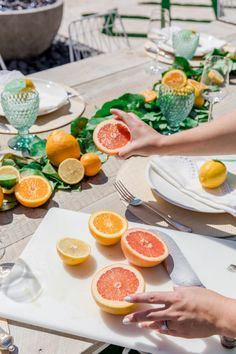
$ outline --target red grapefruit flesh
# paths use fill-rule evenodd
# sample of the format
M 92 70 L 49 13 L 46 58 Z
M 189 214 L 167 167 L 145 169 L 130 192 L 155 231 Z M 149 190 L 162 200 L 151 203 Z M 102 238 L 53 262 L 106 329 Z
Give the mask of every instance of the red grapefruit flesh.
M 97 149 L 107 154 L 111 155 L 115 155 L 126 145 L 130 142 L 131 136 L 129 128 L 123 122 L 111 119 L 105 121 L 98 124 L 94 131 L 93 135 L 93 139 Z
M 104 268 L 97 272 L 94 277 L 92 283 L 92 294 L 94 299 L 99 307 L 104 311 L 112 314 L 119 315 L 124 315 L 133 311 L 135 305 L 131 303 L 125 302 L 123 299 L 127 296 L 136 293 L 144 292 L 145 286 L 144 280 L 141 274 L 136 269 L 131 266 L 123 264 L 116 264 Z
M 152 267 L 157 265 L 163 261 L 168 255 L 168 250 L 166 245 L 156 234 L 144 229 L 134 228 L 130 229 L 123 234 L 121 240 L 121 247 L 123 252 L 125 256 L 132 264 L 142 267 Z

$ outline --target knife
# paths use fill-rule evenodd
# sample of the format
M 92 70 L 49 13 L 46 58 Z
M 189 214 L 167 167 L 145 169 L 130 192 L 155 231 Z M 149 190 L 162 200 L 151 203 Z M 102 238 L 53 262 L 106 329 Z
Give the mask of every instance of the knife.
M 201 281 L 183 254 L 179 247 L 174 240 L 170 236 L 163 232 L 157 231 L 153 229 L 149 231 L 156 233 L 166 244 L 170 253 L 164 262 L 164 265 L 173 283 L 179 286 L 190 287 L 195 286 L 205 288 Z M 231 349 L 236 347 L 236 339 L 224 336 L 220 336 L 222 346 L 226 348 Z

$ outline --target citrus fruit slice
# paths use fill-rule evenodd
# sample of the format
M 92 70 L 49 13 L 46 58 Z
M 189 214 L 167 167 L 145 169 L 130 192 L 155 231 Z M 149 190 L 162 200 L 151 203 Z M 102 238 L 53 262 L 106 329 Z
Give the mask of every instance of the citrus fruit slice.
M 130 303 L 124 301 L 124 298 L 129 295 L 137 293 L 144 292 L 145 288 L 144 280 L 141 274 L 134 268 L 128 265 L 122 264 L 116 264 L 104 268 L 97 272 L 94 277 L 92 281 L 92 285 L 91 289 L 93 297 L 98 306 L 104 311 L 112 314 L 119 315 L 124 315 L 133 311 L 135 306 L 134 304 Z
M 69 158 L 65 160 L 59 165 L 58 172 L 58 173 L 61 179 L 66 183 L 71 185 L 79 183 L 83 178 L 84 176 L 84 168 L 81 162 L 78 160 L 74 158 Z
M 80 147 L 78 141 L 71 135 L 61 130 L 56 130 L 49 135 L 47 139 L 46 148 L 46 153 L 48 158 L 53 165 L 57 167 L 59 166 L 61 162 L 68 158 L 74 158 L 78 159 L 80 156 Z
M 0 181 L 0 185 L 4 188 L 3 189 L 4 194 L 10 194 L 14 192 L 16 183 L 18 183 L 20 179 L 20 174 L 18 170 L 13 166 L 7 166 L 9 165 L 0 167 L 0 180 L 2 180 L 2 184 Z
M 32 80 L 23 78 L 19 78 L 11 81 L 5 86 L 4 91 L 10 92 L 12 94 L 18 94 L 18 93 L 26 91 L 35 89 L 35 85 L 33 84 Z
M 89 245 L 85 242 L 81 240 L 70 238 L 64 238 L 58 241 L 56 246 L 58 254 L 64 263 L 68 265 L 77 265 L 86 261 L 90 255 L 91 251 L 91 249 Z
M 121 247 L 123 252 L 125 256 L 132 264 L 142 267 L 152 267 L 157 265 L 163 261 L 168 255 L 168 250 L 166 244 L 154 233 L 144 229 L 138 228 L 134 228 L 129 230 L 124 233 L 121 239 Z
M 84 167 L 84 172 L 85 176 L 94 176 L 99 173 L 100 170 L 102 165 L 101 158 L 100 160 L 99 156 L 94 153 L 86 153 L 81 157 L 80 161 Z
M 50 197 L 52 193 L 52 189 L 50 183 L 44 178 L 40 176 L 26 176 L 28 177 L 23 177 L 16 186 L 15 189 L 15 196 L 18 201 L 23 205 L 27 207 L 34 208 L 42 205 L 47 202 Z
M 213 85 L 222 85 L 224 82 L 224 78 L 217 70 L 213 69 L 208 72 L 208 78 L 210 81 L 212 86 Z
M 143 95 L 145 99 L 145 102 L 148 103 L 152 102 L 153 101 L 157 98 L 157 94 L 156 91 L 147 89 L 145 90 L 140 92 L 140 95 Z
M 107 154 L 111 155 L 115 155 L 126 145 L 130 142 L 131 136 L 129 128 L 123 122 L 112 119 L 109 119 L 97 125 L 94 131 L 93 135 L 93 139 L 97 149 Z
M 101 211 L 94 213 L 90 216 L 89 223 L 89 229 L 94 238 L 101 244 L 106 245 L 112 245 L 120 241 L 122 234 L 128 229 L 128 224 L 127 220 L 118 214 L 114 212 L 110 211 Z
M 175 70 L 171 70 L 165 73 L 162 79 L 161 83 L 171 88 L 176 89 L 174 88 L 178 89 L 181 88 L 185 86 L 187 82 L 187 78 L 186 74 L 182 71 L 178 69 L 173 69 Z
M 194 102 L 194 106 L 200 108 L 198 107 L 202 107 L 204 104 L 205 100 L 201 94 L 204 90 L 208 89 L 208 86 L 197 81 L 196 80 L 188 79 L 187 82 L 188 85 L 194 88 L 195 99 Z
M 1 208 L 3 204 L 4 196 L 2 188 L 0 186 L 0 208 Z
M 199 180 L 203 187 L 208 188 L 216 188 L 223 184 L 225 181 L 227 177 L 227 169 L 223 162 L 216 160 L 212 160 L 205 162 L 201 167 L 199 171 Z

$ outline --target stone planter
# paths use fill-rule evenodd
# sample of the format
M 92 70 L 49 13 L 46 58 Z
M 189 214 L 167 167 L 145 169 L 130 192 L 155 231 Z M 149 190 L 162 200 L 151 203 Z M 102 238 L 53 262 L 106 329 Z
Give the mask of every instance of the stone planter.
M 63 0 L 57 0 L 54 4 L 36 8 L 38 9 L 15 10 L 0 12 L 0 52 L 4 60 L 13 59 L 21 59 L 36 56 L 45 51 L 49 46 L 57 33 L 61 23 L 63 11 Z

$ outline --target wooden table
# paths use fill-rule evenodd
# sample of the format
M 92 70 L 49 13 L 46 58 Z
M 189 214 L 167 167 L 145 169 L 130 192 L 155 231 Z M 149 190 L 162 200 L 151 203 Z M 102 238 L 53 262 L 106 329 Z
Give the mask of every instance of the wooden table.
M 107 54 L 66 65 L 32 75 L 36 77 L 59 82 L 72 87 L 80 92 L 85 98 L 87 105 L 84 115 L 88 117 L 94 113 L 95 106 L 99 106 L 104 102 L 126 92 L 138 92 L 146 88 L 151 87 L 158 77 L 149 75 L 146 70 L 150 64 L 150 60 L 141 47 L 117 54 Z M 68 354 L 89 353 L 101 350 L 101 343 L 56 333 L 10 321 L 9 325 L 10 331 L 14 338 L 20 354 L 38 353 L 47 354 Z M 116 174 L 122 163 L 121 161 L 113 158 L 106 163 L 103 169 L 104 173 L 95 178 L 92 185 L 88 186 L 80 193 L 71 193 L 69 202 L 64 197 L 66 192 L 58 192 L 49 204 L 49 208 L 56 204 L 60 207 L 88 212 L 92 212 L 101 209 L 105 204 L 107 209 L 114 210 L 124 215 L 126 210 L 124 206 L 120 201 L 114 189 L 113 184 Z M 5 255 L 1 262 L 13 262 L 17 259 L 48 209 L 44 207 L 32 210 L 19 207 L 11 211 L 0 214 L 0 236 L 8 247 Z M 202 30 L 230 41 L 236 41 L 236 26 L 215 22 L 210 25 L 203 25 Z M 231 94 L 225 101 L 217 105 L 215 116 L 219 116 L 233 109 L 235 105 L 234 100 L 235 95 Z M 9 136 L 0 134 L 0 145 L 2 149 L 6 148 Z M 137 221 L 133 215 L 132 220 Z M 69 130 L 69 126 L 64 129 Z

